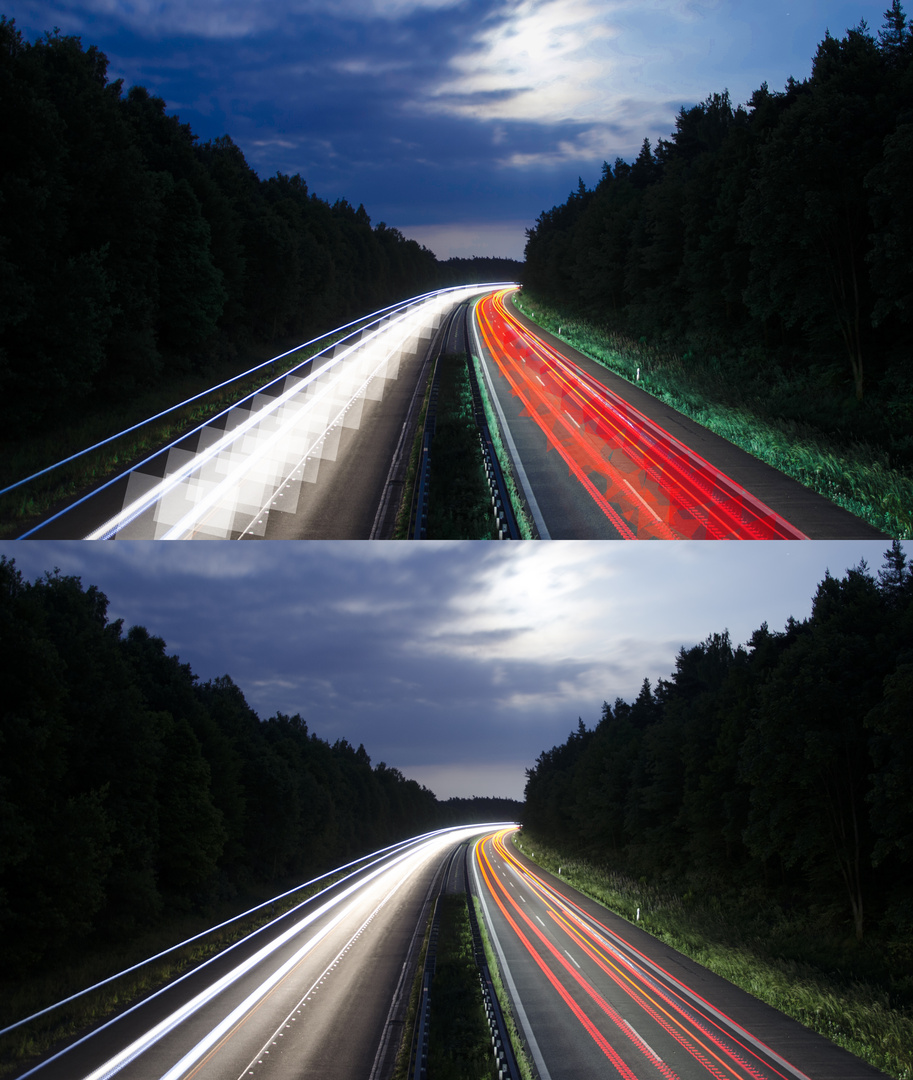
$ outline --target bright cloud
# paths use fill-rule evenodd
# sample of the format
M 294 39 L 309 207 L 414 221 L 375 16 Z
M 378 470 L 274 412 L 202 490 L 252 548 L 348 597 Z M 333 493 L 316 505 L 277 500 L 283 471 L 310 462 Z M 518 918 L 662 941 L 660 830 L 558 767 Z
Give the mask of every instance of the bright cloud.
M 509 0 L 505 6 L 489 16 L 488 24 L 473 40 L 471 50 L 450 58 L 452 76 L 434 89 L 428 108 L 478 119 L 532 120 L 540 123 L 590 119 L 599 114 L 598 94 L 611 61 L 606 45 L 619 31 L 606 18 L 615 7 L 591 0 Z

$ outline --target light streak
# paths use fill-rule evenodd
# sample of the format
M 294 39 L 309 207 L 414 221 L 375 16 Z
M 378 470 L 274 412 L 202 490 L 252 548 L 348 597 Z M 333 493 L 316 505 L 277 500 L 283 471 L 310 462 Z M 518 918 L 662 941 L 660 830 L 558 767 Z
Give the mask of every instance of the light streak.
M 486 348 L 524 410 L 545 434 L 550 449 L 556 450 L 605 516 L 624 539 L 718 539 L 805 539 L 805 535 L 731 479 L 524 327 L 506 307 L 505 298 L 510 290 L 502 290 L 476 303 L 477 322 Z
M 504 842 L 509 829 L 486 839 L 505 862 L 506 868 L 541 898 L 557 930 L 563 930 L 619 989 L 716 1080 L 746 1077 L 757 1080 L 773 1075 L 786 1079 L 808 1080 L 807 1076 L 733 1020 L 573 902 L 517 859 Z M 622 1032 L 644 1046 L 654 1058 L 659 1058 L 652 1046 L 600 996 L 590 984 L 571 969 L 544 932 L 545 924 L 536 916 L 543 930 L 536 928 L 493 874 L 485 879 L 496 902 L 501 905 L 494 891 L 496 887 L 538 939 L 577 982 L 606 1016 L 623 1025 Z M 518 936 L 540 967 L 544 966 L 531 939 L 515 926 Z M 479 867 L 486 858 L 481 840 L 476 846 L 476 857 Z M 665 1070 L 655 1059 L 652 1064 Z
M 303 377 L 291 372 L 277 393 L 261 396 L 230 411 L 223 432 L 210 424 L 198 429 L 196 453 L 170 448 L 165 478 L 159 480 L 135 471 L 131 476 L 123 509 L 85 538 L 110 539 L 130 528 L 131 538 L 222 538 L 232 535 L 264 535 L 269 511 L 277 506 L 280 491 L 283 511 L 294 513 L 302 484 L 316 481 L 321 460 L 334 459 L 342 428 L 358 428 L 362 411 L 355 406 L 368 397 L 382 397 L 384 381 L 398 377 L 400 359 L 423 339 L 432 336 L 452 307 L 492 286 L 477 285 L 444 290 L 423 297 L 388 314 L 358 332 L 356 342 L 342 349 L 338 344 L 311 360 L 311 372 Z
M 342 902 L 364 890 L 377 878 L 397 867 L 398 880 L 404 880 L 407 874 L 402 867 L 411 859 L 417 863 L 494 826 L 481 824 L 474 826 L 453 826 L 433 831 L 387 847 L 321 876 L 326 877 L 358 864 L 358 869 L 295 907 L 282 918 L 308 906 L 313 907 L 328 891 L 337 889 L 346 880 L 357 879 L 336 895 L 320 904 L 247 959 L 243 961 L 84 1077 L 84 1080 L 106 1080 L 116 1074 L 264 961 L 317 920 L 333 911 Z M 22 1074 L 22 1079 L 33 1076 L 77 1047 L 87 1043 L 128 1016 L 144 1008 L 150 1001 L 174 990 L 175 986 L 201 971 L 257 934 L 264 933 L 262 928 L 237 942 L 138 1003 Z M 298 961 L 351 911 L 356 901 L 341 912 L 334 913 L 329 924 L 323 927 L 295 952 Z M 258 987 L 265 993 L 283 977 L 274 972 Z M 12 1027 L 17 1027 L 36 1017 L 29 1017 Z M 279 970 L 286 971 L 287 963 Z

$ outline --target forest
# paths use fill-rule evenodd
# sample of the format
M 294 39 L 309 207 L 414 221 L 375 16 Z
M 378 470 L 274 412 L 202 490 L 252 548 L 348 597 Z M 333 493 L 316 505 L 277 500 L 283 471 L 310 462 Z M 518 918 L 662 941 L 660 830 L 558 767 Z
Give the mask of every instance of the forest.
M 327 870 L 381 846 L 443 825 L 518 819 L 521 804 L 505 798 L 437 799 L 432 792 L 383 762 L 373 765 L 363 745 L 321 740 L 300 716 L 275 715 L 261 721 L 228 675 L 204 683 L 145 628 L 107 620 L 107 597 L 96 588 L 54 571 L 29 584 L 9 559 L 0 558 L 0 645 L 4 658 L 4 718 L 0 736 L 0 926 L 6 978 L 26 978 L 52 959 L 59 965 L 93 947 L 120 942 L 180 914 L 205 912 L 211 903 L 230 901 L 251 886 Z
M 532 297 L 632 339 L 676 349 L 685 373 L 703 358 L 713 366 L 715 384 L 756 382 L 759 387 L 786 378 L 791 386 L 780 406 L 803 420 L 820 414 L 821 425 L 884 447 L 895 464 L 913 464 L 913 371 L 910 367 L 913 277 L 913 41 L 900 0 L 893 0 L 882 28 L 873 34 L 864 21 L 839 39 L 828 33 L 816 49 L 811 76 L 774 92 L 764 82 L 745 105 L 733 105 L 728 91 L 711 93 L 703 103 L 679 111 L 671 138 L 644 142 L 635 161 L 607 163 L 593 189 L 581 182 L 564 203 L 542 213 L 528 233 L 523 284 Z
M 244 352 L 253 345 L 302 339 L 394 302 L 452 283 L 517 279 L 520 263 L 492 258 L 437 260 L 432 252 L 382 222 L 372 226 L 367 210 L 341 199 L 331 205 L 314 194 L 300 175 L 259 178 L 228 134 L 204 143 L 147 88 L 107 80 L 108 60 L 99 49 L 55 31 L 30 44 L 13 21 L 0 16 L 0 143 L 4 148 L 0 182 L 0 418 L 5 434 L 22 437 L 79 406 L 114 408 L 136 392 L 190 372 L 203 372 L 236 359 L 244 371 Z
M 523 824 L 535 836 L 639 880 L 666 884 L 676 896 L 700 894 L 732 899 L 753 897 L 752 905 L 774 920 L 778 911 L 804 912 L 813 928 L 861 943 L 874 930 L 881 941 L 913 941 L 913 727 L 913 574 L 901 545 L 895 539 L 877 574 L 862 563 L 839 578 L 827 574 L 814 595 L 811 616 L 799 622 L 791 618 L 781 632 L 760 626 L 745 645 L 734 646 L 727 631 L 713 633 L 701 644 L 679 650 L 670 678 L 644 682 L 636 700 L 606 703 L 594 729 L 580 723 L 564 743 L 541 754 L 528 773 Z

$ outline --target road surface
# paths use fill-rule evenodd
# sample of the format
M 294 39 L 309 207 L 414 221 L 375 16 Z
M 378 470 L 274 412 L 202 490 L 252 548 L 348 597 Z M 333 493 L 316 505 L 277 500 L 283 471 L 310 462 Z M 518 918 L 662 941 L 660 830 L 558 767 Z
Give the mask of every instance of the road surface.
M 344 339 L 265 386 L 260 391 L 158 453 L 134 465 L 119 478 L 72 502 L 26 535 L 50 539 L 291 539 L 384 538 L 374 526 L 395 456 L 408 441 L 408 429 L 424 390 L 428 347 L 451 311 L 468 298 L 492 288 L 488 284 L 435 291 L 380 314 Z
M 507 289 L 482 298 L 476 305 L 475 344 L 490 394 L 494 396 L 517 473 L 541 538 L 562 539 L 734 539 L 881 538 L 883 534 L 803 486 L 693 422 L 542 330 L 515 309 Z
M 474 889 L 482 897 L 485 919 L 497 949 L 515 1013 L 542 1080 L 578 1080 L 582 1077 L 608 1076 L 636 1080 L 885 1080 L 882 1074 L 840 1048 L 769 1007 L 579 893 L 520 854 L 509 841 L 509 828 L 477 842 L 473 862 Z
M 399 845 L 296 909 L 117 1018 L 62 1055 L 19 1074 L 45 1080 L 98 1080 L 115 1075 L 120 1080 L 217 1080 L 290 1080 L 304 1076 L 332 1080 L 380 1080 L 387 1075 L 400 1041 L 403 1017 L 411 986 L 409 963 L 414 963 L 443 868 L 452 850 L 465 840 L 492 829 L 492 825 L 443 830 Z

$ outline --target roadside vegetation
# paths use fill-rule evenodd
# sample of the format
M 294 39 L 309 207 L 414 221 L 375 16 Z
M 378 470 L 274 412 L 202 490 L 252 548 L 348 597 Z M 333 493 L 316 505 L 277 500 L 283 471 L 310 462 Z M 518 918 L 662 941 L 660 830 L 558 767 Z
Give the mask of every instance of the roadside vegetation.
M 719 975 L 828 1038 L 897 1080 L 913 1078 L 913 1012 L 908 993 L 898 993 L 894 957 L 885 954 L 883 967 L 874 959 L 865 974 L 842 974 L 846 961 L 845 943 L 836 936 L 822 936 L 820 925 L 813 919 L 757 903 L 758 897 L 739 892 L 721 893 L 718 883 L 689 881 L 686 892 L 675 891 L 667 880 L 631 877 L 598 858 L 578 855 L 552 847 L 525 828 L 513 841 L 520 851 L 546 870 L 558 875 L 572 886 Z
M 522 539 L 533 539 L 537 534 L 528 506 L 520 491 L 515 477 L 510 455 L 504 445 L 501 435 L 501 426 L 490 399 L 486 382 L 479 359 L 473 354 L 471 359 L 479 386 L 484 410 L 494 448 L 507 488 L 509 497 Z
M 428 1075 L 436 1080 L 496 1080 L 497 1072 L 492 1051 L 491 1035 L 484 1009 L 479 973 L 475 961 L 465 893 L 443 894 L 439 899 L 440 925 L 434 975 L 432 980 L 428 1064 Z
M 107 617 L 108 599 L 98 588 L 55 572 L 28 583 L 10 560 L 0 556 L 0 626 L 5 654 L 3 747 L 0 762 L 5 838 L 0 854 L 0 937 L 4 949 L 0 981 L 0 1029 L 250 907 L 249 898 L 264 899 L 390 843 L 442 826 L 516 818 L 516 801 L 484 798 L 437 800 L 431 791 L 341 738 L 331 744 L 310 731 L 300 715 L 259 718 L 228 675 L 205 682 L 144 627 L 125 628 Z M 227 944 L 242 928 L 222 930 L 44 1022 L 3 1039 L 0 1060 L 27 1055 Z
M 165 380 L 116 406 L 97 403 L 96 407 L 68 414 L 53 429 L 0 442 L 0 489 L 17 482 L 137 424 L 142 426 L 0 497 L 0 538 L 12 538 L 22 534 L 52 511 L 180 437 L 345 335 L 334 334 L 245 378 L 235 378 L 293 346 L 294 342 L 247 352 L 243 358 L 232 357 L 198 375 L 188 372 Z M 148 424 L 143 421 L 193 397 L 198 399 Z M 211 390 L 230 379 L 230 385 Z
M 478 427 L 475 423 L 466 354 L 443 354 L 439 359 L 439 389 L 434 433 L 431 444 L 427 539 L 496 540 L 497 534 L 491 502 L 491 495 L 485 473 Z
M 670 678 L 644 682 L 635 700 L 606 702 L 594 728 L 579 721 L 564 743 L 543 752 L 526 775 L 523 849 L 629 919 L 637 918 L 650 931 L 901 1080 L 913 1080 L 913 804 L 909 798 L 913 776 L 913 669 L 909 634 L 913 621 L 913 575 L 901 545 L 894 540 L 877 575 L 862 562 L 839 578 L 827 574 L 816 589 L 809 618 L 775 631 L 763 623 L 744 645 L 734 647 L 726 630 L 679 652 Z
M 0 1038 L 0 1076 L 11 1075 L 67 1037 L 82 1032 L 229 947 L 333 883 L 344 875 L 338 873 L 283 897 L 283 885 L 294 889 L 293 881 L 272 883 L 279 893 L 262 888 L 210 906 L 205 913 L 175 915 L 161 925 L 138 933 L 135 937 L 59 965 L 49 965 L 28 978 L 13 980 L 0 979 L 3 1003 L 0 1027 L 30 1015 L 173 947 L 177 943 L 202 935 L 199 939 L 104 986 Z M 259 911 L 210 933 L 205 931 L 266 902 L 274 895 L 282 897 Z
M 480 903 L 477 897 L 473 897 L 472 901 L 474 905 L 486 960 L 516 1061 L 523 1080 L 537 1080 L 538 1075 L 530 1058 L 527 1053 L 525 1043 L 516 1024 L 510 999 L 501 977 L 500 965 L 489 938 Z
M 525 292 L 590 353 L 611 355 L 652 392 L 895 536 L 913 536 L 913 380 L 911 376 L 913 189 L 913 128 L 908 107 L 913 76 L 913 36 L 900 0 L 892 0 L 877 32 L 862 21 L 839 38 L 827 31 L 814 56 L 810 77 L 773 91 L 764 81 L 744 104 L 733 104 L 727 90 L 678 111 L 670 137 L 644 141 L 635 161 L 606 162 L 593 188 L 581 182 L 562 204 L 542 213 L 528 235 L 522 281 Z
M 539 301 L 524 290 L 515 299 L 517 307 L 534 321 L 586 355 L 742 449 L 821 494 L 887 534 L 901 538 L 913 538 L 913 467 L 893 466 L 891 454 L 871 443 L 855 440 L 804 409 L 805 404 L 819 396 L 815 384 L 799 374 L 788 375 L 776 364 L 759 369 L 754 354 L 742 353 L 725 359 L 696 350 L 675 351 L 670 344 L 651 345 L 575 314 L 568 309 Z

